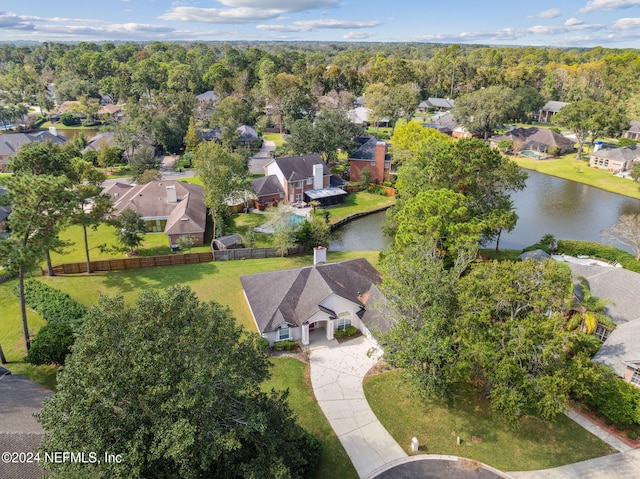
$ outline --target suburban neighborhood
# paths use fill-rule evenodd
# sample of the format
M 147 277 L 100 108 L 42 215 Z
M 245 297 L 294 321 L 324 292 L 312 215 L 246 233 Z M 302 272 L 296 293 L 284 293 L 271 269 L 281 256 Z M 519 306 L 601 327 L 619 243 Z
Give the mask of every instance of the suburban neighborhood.
M 181 41 L 158 36 L 152 41 L 58 41 L 56 37 L 0 43 L 0 479 L 93 477 L 367 478 L 640 478 L 640 138 L 640 51 L 633 48 L 487 45 L 455 41 Z M 295 22 L 292 27 L 260 24 L 265 31 L 323 28 Z M 556 18 L 555 9 L 530 18 Z

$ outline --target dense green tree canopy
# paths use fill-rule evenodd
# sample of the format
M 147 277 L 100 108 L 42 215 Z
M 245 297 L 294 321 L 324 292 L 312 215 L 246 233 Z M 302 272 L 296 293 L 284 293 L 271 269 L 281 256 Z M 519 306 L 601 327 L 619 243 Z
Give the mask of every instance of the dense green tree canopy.
M 121 297 L 102 297 L 89 313 L 91 320 L 84 323 L 64 369 L 59 375 L 57 392 L 37 416 L 46 433 L 40 448 L 44 451 L 96 451 L 102 459 L 104 452 L 121 455 L 121 463 L 102 464 L 46 463 L 53 478 L 100 478 L 123 477 L 169 478 L 306 477 L 318 458 L 319 444 L 296 424 L 286 403 L 286 395 L 261 393 L 260 383 L 270 375 L 267 355 L 256 347 L 256 337 L 242 333 L 227 310 L 218 304 L 200 302 L 189 288 L 176 286 L 163 292 L 143 291 L 134 306 L 128 306 Z

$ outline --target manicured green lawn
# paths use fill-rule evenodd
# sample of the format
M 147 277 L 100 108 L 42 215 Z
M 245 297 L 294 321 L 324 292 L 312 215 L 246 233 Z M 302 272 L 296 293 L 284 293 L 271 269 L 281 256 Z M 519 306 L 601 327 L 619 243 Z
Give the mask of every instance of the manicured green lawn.
M 128 178 L 133 176 L 132 172 L 128 166 L 117 166 L 110 168 L 98 168 L 106 174 L 108 179 L 113 179 Z
M 347 217 L 358 213 L 377 210 L 381 208 L 393 205 L 395 202 L 395 197 L 382 196 L 364 191 L 352 193 L 346 196 L 344 204 L 327 208 L 330 213 L 330 223 L 333 224 Z
M 73 225 L 64 230 L 60 235 L 61 240 L 72 242 L 72 244 L 64 249 L 62 253 L 58 253 L 52 252 L 51 256 L 53 264 L 77 262 L 82 262 L 86 261 L 82 228 L 78 225 Z M 97 230 L 88 229 L 88 240 L 90 251 L 90 257 L 92 261 L 113 258 L 124 258 L 127 256 L 123 253 L 103 252 L 99 249 L 99 245 L 104 244 L 112 247 L 116 242 L 115 231 L 114 227 L 102 224 Z M 143 242 L 139 250 L 141 256 L 149 256 L 171 254 L 167 236 L 162 233 L 151 233 L 143 235 Z M 191 252 L 204 251 L 209 251 L 210 247 L 207 245 L 192 248 Z
M 364 389 L 368 402 L 378 418 L 398 443 L 410 454 L 411 437 L 417 437 L 420 442 L 420 449 L 422 453 L 453 455 L 471 458 L 505 471 L 546 469 L 617 452 L 562 414 L 554 423 L 536 418 L 526 418 L 520 429 L 514 429 L 495 419 L 484 396 L 469 387 L 460 389 L 459 393 L 450 401 L 426 400 L 417 396 L 397 370 L 365 378 Z M 461 438 L 461 446 L 456 445 L 457 435 Z M 479 438 L 482 442 L 472 442 L 472 436 Z
M 323 448 L 321 459 L 313 477 L 317 479 L 356 479 L 358 476 L 342 445 L 322 412 L 315 399 L 309 377 L 309 365 L 294 358 L 286 357 L 272 358 L 273 367 L 271 379 L 262 384 L 265 391 L 273 389 L 279 391 L 289 389 L 288 403 L 296 416 L 300 425 L 321 441 Z
M 48 130 L 49 127 L 53 126 L 57 129 L 62 130 L 95 130 L 100 127 L 100 125 L 88 126 L 87 127 L 79 125 L 67 126 L 60 122 L 53 123 L 50 121 L 45 121 L 39 128 L 39 130 Z
M 25 349 L 22 328 L 20 308 L 19 302 L 13 291 L 18 281 L 14 280 L 0 284 L 0 344 L 8 362 L 5 367 L 15 374 L 23 374 L 51 389 L 55 389 L 56 368 L 49 366 L 42 366 L 36 367 L 24 362 Z M 27 315 L 30 331 L 34 334 L 45 324 L 44 320 L 36 313 L 28 309 Z
M 575 154 L 569 154 L 557 159 L 541 160 L 537 160 L 521 157 L 511 157 L 517 164 L 523 168 L 534 170 L 546 174 L 582 183 L 603 189 L 612 192 L 635 198 L 640 199 L 640 186 L 635 182 L 629 179 L 620 178 L 615 176 L 608 171 L 589 167 L 588 162 L 579 160 L 575 160 Z
M 270 217 L 269 215 L 256 213 L 237 213 L 227 220 L 225 234 L 238 234 L 244 238 L 249 231 L 265 223 Z M 273 235 L 255 232 L 256 242 L 255 247 L 269 247 L 273 246 Z
M 273 141 L 275 144 L 276 148 L 281 147 L 283 146 L 285 142 L 281 133 L 264 133 L 262 137 L 263 139 L 264 140 L 269 141 Z
M 202 180 L 198 177 L 196 176 L 194 177 L 190 177 L 180 178 L 177 180 L 183 182 L 187 183 L 196 184 L 202 186 L 203 186 Z
M 249 331 L 255 331 L 253 320 L 244 297 L 239 277 L 246 274 L 298 267 L 313 264 L 312 255 L 292 257 L 206 263 L 168 267 L 141 268 L 141 269 L 50 277 L 34 276 L 36 278 L 67 293 L 78 301 L 88 306 L 94 304 L 101 295 L 122 294 L 128 303 L 134 303 L 141 290 L 147 288 L 161 289 L 176 284 L 189 285 L 202 301 L 214 300 L 229 307 L 240 325 Z M 25 353 L 18 298 L 12 292 L 17 280 L 12 280 L 0 285 L 0 342 L 7 358 L 12 363 L 7 367 L 14 372 L 21 372 L 52 389 L 55 382 L 55 369 L 46 367 L 33 368 L 21 362 Z M 376 267 L 379 258 L 377 252 L 329 252 L 328 261 L 337 261 L 359 257 L 365 257 Z M 29 329 L 33 337 L 45 322 L 35 312 L 28 310 Z

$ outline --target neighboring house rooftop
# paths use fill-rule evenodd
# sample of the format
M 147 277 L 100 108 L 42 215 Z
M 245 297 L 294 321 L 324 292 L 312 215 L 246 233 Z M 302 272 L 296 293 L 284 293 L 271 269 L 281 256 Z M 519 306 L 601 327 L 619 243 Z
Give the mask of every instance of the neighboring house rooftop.
M 240 125 L 237 129 L 240 135 L 240 141 L 243 143 L 248 143 L 256 141 L 260 139 L 258 134 L 254 128 L 248 125 Z
M 275 162 L 282 173 L 286 181 L 301 181 L 314 176 L 313 171 L 313 165 L 321 164 L 323 168 L 323 176 L 330 176 L 331 174 L 329 169 L 319 155 L 315 154 L 284 157 L 274 158 L 272 161 Z
M 630 145 L 624 147 L 612 149 L 602 149 L 592 153 L 588 156 L 590 156 L 612 160 L 627 161 L 636 161 L 640 160 L 640 145 Z
M 142 185 L 130 185 L 118 182 L 107 189 L 104 193 L 109 195 L 114 207 L 113 215 L 117 216 L 128 207 L 141 215 L 144 219 L 158 219 L 163 218 L 167 220 L 164 233 L 168 235 L 181 234 L 196 234 L 204 232 L 206 224 L 206 207 L 204 201 L 203 188 L 198 185 L 169 180 L 155 181 Z M 172 202 L 167 193 L 167 187 L 174 187 L 177 201 Z
M 497 142 L 505 140 L 510 141 L 522 141 L 522 149 L 527 149 L 527 146 L 538 144 L 547 147 L 552 146 L 556 146 L 562 149 L 573 148 L 575 142 L 554 131 L 548 129 L 532 127 L 533 128 L 517 128 L 507 133 L 491 138 L 492 142 Z
M 320 310 L 328 312 L 319 305 L 328 297 L 334 294 L 361 306 L 361 310 L 358 314 L 368 327 L 374 324 L 373 330 L 389 331 L 384 319 L 378 317 L 376 308 L 364 308 L 372 303 L 373 299 L 381 297 L 377 286 L 381 281 L 380 275 L 366 259 L 361 258 L 337 263 L 319 264 L 301 268 L 254 274 L 240 277 L 246 297 L 254 316 L 258 328 L 261 333 L 274 331 L 284 323 L 297 326 L 301 326 Z
M 359 106 L 347 112 L 347 116 L 353 123 L 358 124 L 370 123 L 369 117 L 372 111 L 368 108 L 363 106 Z M 389 122 L 389 118 L 380 118 L 379 123 Z
M 617 326 L 593 358 L 594 361 L 610 366 L 620 377 L 624 376 L 627 364 L 640 361 L 640 304 L 637 293 L 640 289 L 640 274 L 621 268 L 580 265 L 567 262 L 574 275 L 581 276 L 587 279 L 592 293 L 599 298 L 613 301 L 606 306 L 606 312 Z
M 52 131 L 44 130 L 31 133 L 10 133 L 0 134 L 0 158 L 10 158 L 14 156 L 24 144 L 30 144 L 36 142 L 44 143 L 48 141 L 54 144 L 64 144 L 68 140 L 63 136 L 58 134 L 54 128 Z
M 454 100 L 446 98 L 429 98 L 420 104 L 422 108 L 422 104 L 424 103 L 426 104 L 425 108 L 432 107 L 439 109 L 449 109 L 453 108 L 454 104 Z
M 210 90 L 196 96 L 197 101 L 201 102 L 208 101 L 215 101 L 217 97 L 217 96 L 214 91 Z
M 542 107 L 541 111 L 546 111 L 556 113 L 561 110 L 564 106 L 568 105 L 570 103 L 565 102 L 555 101 L 549 101 Z
M 453 115 L 449 112 L 443 114 L 437 115 L 430 120 L 432 121 L 423 123 L 422 126 L 436 129 L 440 132 L 446 134 L 450 134 L 456 128 L 460 125 L 454 120 Z
M 278 179 L 275 175 L 266 176 L 257 178 L 252 181 L 254 191 L 258 197 L 261 197 L 279 194 L 281 193 L 284 194 L 284 190 Z
M 628 131 L 632 133 L 640 133 L 640 120 L 631 120 L 629 129 L 626 131 Z
M 43 434 L 42 428 L 33 415 L 42 409 L 43 401 L 53 395 L 52 391 L 22 375 L 4 375 L 0 372 L 0 395 L 1 401 L 0 412 L 0 451 L 5 451 L 21 453 L 36 453 Z M 0 476 L 8 478 L 35 479 L 42 477 L 42 470 L 37 462 L 16 464 L 6 463 L 0 466 Z
M 99 151 L 102 145 L 104 144 L 109 147 L 116 146 L 116 141 L 114 132 L 104 132 L 97 135 L 89 140 L 86 147 L 83 149 L 83 153 L 89 151 Z
M 350 159 L 373 160 L 376 158 L 376 145 L 380 142 L 384 143 L 383 141 L 374 136 L 371 136 L 363 142 L 359 148 L 349 157 Z

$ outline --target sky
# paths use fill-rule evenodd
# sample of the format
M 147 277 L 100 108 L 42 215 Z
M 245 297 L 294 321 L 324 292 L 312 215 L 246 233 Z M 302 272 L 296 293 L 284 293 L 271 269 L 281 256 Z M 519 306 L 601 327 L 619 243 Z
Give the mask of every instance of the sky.
M 535 1 L 513 0 L 460 0 L 454 1 L 432 0 L 185 0 L 176 1 L 154 0 L 0 0 L 0 41 L 30 40 L 37 41 L 179 41 L 310 41 L 425 42 L 498 45 L 530 45 L 534 46 L 640 48 L 640 0 L 541 0 Z

